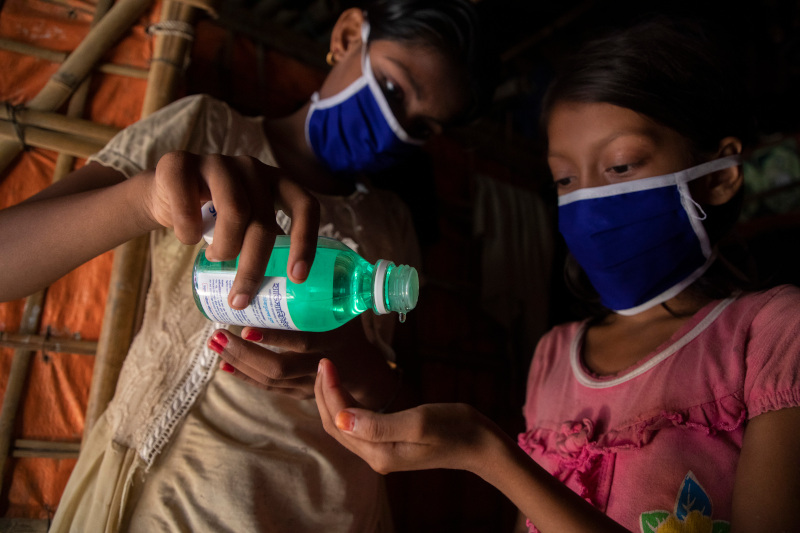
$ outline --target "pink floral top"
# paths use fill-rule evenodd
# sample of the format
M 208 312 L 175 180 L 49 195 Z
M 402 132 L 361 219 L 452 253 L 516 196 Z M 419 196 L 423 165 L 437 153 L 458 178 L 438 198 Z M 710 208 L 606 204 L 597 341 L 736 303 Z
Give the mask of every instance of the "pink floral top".
M 747 420 L 765 412 L 800 405 L 800 288 L 783 286 L 771 290 L 710 303 L 682 326 L 667 342 L 634 366 L 614 376 L 595 377 L 583 364 L 581 354 L 586 322 L 569 323 L 552 329 L 538 344 L 530 370 L 524 409 L 527 431 L 519 435 L 519 444 L 533 459 L 585 499 L 630 530 L 644 533 L 671 531 L 721 533 L 729 530 L 733 482 Z

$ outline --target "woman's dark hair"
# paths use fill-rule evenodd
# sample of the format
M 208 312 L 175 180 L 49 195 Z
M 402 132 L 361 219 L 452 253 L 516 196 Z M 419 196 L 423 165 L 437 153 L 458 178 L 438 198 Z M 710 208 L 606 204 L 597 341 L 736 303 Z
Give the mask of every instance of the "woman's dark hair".
M 499 73 L 499 60 L 475 5 L 467 0 L 360 0 L 356 5 L 366 12 L 370 25 L 370 40 L 382 39 L 406 42 L 434 48 L 442 53 L 456 65 L 469 89 L 471 100 L 460 121 L 467 121 L 475 118 L 491 103 Z
M 742 86 L 731 58 L 723 54 L 723 48 L 697 22 L 654 17 L 629 28 L 589 42 L 561 64 L 558 73 L 544 97 L 542 123 L 545 127 L 553 108 L 558 102 L 607 103 L 636 111 L 681 134 L 688 142 L 697 164 L 713 157 L 718 153 L 720 140 L 731 135 L 746 144 L 753 140 L 755 129 Z M 730 262 L 718 260 L 691 288 L 698 294 L 712 298 L 726 297 L 739 288 L 750 288 L 740 275 L 740 268 L 725 268 Z M 723 241 L 737 221 L 742 202 L 742 190 L 732 200 L 721 206 L 702 206 L 708 215 L 704 222 L 711 244 L 726 245 Z M 599 303 L 599 298 L 575 260 L 569 255 L 565 269 L 566 285 L 580 298 L 592 306 Z

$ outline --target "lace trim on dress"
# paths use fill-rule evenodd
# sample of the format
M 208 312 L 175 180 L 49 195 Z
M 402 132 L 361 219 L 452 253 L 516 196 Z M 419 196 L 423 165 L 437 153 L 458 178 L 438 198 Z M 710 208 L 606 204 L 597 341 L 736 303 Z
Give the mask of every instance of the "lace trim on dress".
M 177 426 L 183 419 L 197 398 L 213 375 L 219 356 L 204 345 L 193 356 L 185 376 L 169 394 L 158 410 L 160 411 L 146 431 L 142 446 L 138 451 L 139 455 L 145 464 L 145 470 L 149 469 L 155 458 L 162 450 Z M 206 333 L 202 336 L 206 339 L 218 324 L 211 323 L 206 328 Z

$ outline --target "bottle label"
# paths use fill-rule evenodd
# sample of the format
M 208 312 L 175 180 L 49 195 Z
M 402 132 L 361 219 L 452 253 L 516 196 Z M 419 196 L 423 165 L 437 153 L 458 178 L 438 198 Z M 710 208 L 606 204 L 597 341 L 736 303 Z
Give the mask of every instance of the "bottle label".
M 265 277 L 261 287 L 249 306 L 242 310 L 234 310 L 228 306 L 227 301 L 235 276 L 235 272 L 197 272 L 195 280 L 196 289 L 203 309 L 208 317 L 215 321 L 223 323 L 265 328 L 291 330 L 298 330 L 293 321 L 287 305 L 286 277 Z

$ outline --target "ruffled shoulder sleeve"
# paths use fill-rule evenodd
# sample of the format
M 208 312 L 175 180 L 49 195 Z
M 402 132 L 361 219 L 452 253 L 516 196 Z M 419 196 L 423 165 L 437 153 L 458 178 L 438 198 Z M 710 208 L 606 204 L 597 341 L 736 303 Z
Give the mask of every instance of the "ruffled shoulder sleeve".
M 800 405 L 800 289 L 794 286 L 785 285 L 764 293 L 765 302 L 751 323 L 745 354 L 747 368 L 744 387 L 744 396 L 750 418 L 766 412 Z

